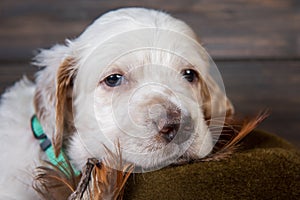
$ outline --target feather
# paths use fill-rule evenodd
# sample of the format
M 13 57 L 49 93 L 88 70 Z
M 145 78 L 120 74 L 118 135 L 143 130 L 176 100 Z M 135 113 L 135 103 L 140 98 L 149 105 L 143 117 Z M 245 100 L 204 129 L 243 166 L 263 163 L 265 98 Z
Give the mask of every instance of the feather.
M 35 178 L 33 183 L 33 187 L 41 197 L 42 199 L 47 200 L 63 200 L 67 199 L 70 194 L 75 191 L 77 185 L 78 185 L 81 176 L 76 176 L 72 167 L 70 163 L 66 158 L 67 165 L 60 163 L 56 166 L 50 162 L 44 161 L 44 166 L 37 167 L 35 171 Z
M 258 114 L 258 116 L 251 120 L 244 121 L 243 123 L 236 123 L 231 119 L 227 119 L 227 121 L 224 126 L 220 136 L 211 154 L 199 160 L 200 161 L 217 161 L 225 159 L 229 157 L 237 150 L 239 146 L 239 142 L 243 139 L 249 134 L 265 119 L 269 116 L 269 112 L 267 111 L 261 112 L 263 113 Z M 243 125 L 238 125 L 241 124 Z
M 124 187 L 127 180 L 129 176 L 133 169 L 132 167 L 128 168 L 126 172 L 113 169 L 106 166 L 102 164 L 102 162 L 96 159 L 89 159 L 83 171 L 83 175 L 79 184 L 76 191 L 67 199 L 70 200 L 88 200 L 92 199 L 95 200 L 112 199 L 116 200 L 121 198 L 122 200 Z
M 69 197 L 69 200 L 86 200 L 93 199 L 97 200 L 108 199 L 120 200 L 123 196 L 124 188 L 126 182 L 130 175 L 133 170 L 133 164 L 127 164 L 123 165 L 122 160 L 120 144 L 118 142 L 118 146 L 116 154 L 114 154 L 106 148 L 107 154 L 108 155 L 107 159 L 102 162 L 96 159 L 89 159 L 83 171 L 81 180 L 78 186 L 76 191 Z M 106 167 L 110 165 L 112 167 Z
M 56 166 L 49 162 L 45 161 L 45 165 L 37 168 L 35 172 L 35 180 L 33 184 L 34 189 L 39 193 L 42 199 L 47 200 L 63 200 L 67 199 L 72 200 L 96 200 L 113 199 L 118 200 L 122 199 L 125 184 L 130 175 L 133 170 L 133 165 L 129 164 L 123 165 L 121 156 L 120 145 L 118 144 L 116 155 L 107 149 L 107 159 L 103 161 L 100 161 L 94 158 L 90 158 L 83 169 L 80 176 L 76 176 L 72 167 L 67 158 L 66 157 L 67 165 L 62 165 Z M 107 167 L 112 166 L 114 167 Z

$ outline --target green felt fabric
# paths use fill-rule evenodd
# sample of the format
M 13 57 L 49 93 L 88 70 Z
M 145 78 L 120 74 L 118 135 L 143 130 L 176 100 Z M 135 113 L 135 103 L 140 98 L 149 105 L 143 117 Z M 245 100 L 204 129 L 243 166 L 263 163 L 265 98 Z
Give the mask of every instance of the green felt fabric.
M 125 199 L 156 199 L 218 199 L 300 199 L 300 152 L 287 142 L 276 136 L 260 131 L 254 131 L 242 141 L 242 145 L 243 149 L 235 153 L 231 158 L 221 161 L 195 163 L 181 166 L 165 168 L 157 171 L 140 174 L 133 174 L 126 186 L 125 193 Z

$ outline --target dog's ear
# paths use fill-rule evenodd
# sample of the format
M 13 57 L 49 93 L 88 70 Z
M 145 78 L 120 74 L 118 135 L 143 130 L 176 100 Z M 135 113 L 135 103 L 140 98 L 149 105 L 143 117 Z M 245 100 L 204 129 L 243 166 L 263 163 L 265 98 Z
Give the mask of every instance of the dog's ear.
M 75 60 L 72 55 L 72 50 L 70 46 L 62 45 L 56 45 L 50 49 L 41 51 L 35 58 L 33 64 L 39 67 L 43 67 L 44 69 L 39 71 L 36 75 L 36 87 L 34 99 L 35 112 L 46 134 L 50 137 L 52 137 L 53 144 L 56 154 L 59 154 L 62 145 L 63 135 L 63 131 L 70 133 L 72 132 L 65 129 L 69 129 L 73 127 L 72 102 L 72 83 L 76 73 Z
M 53 138 L 53 143 L 54 149 L 56 156 L 58 156 L 62 147 L 64 135 L 64 133 L 70 133 L 74 129 L 73 118 L 72 106 L 73 96 L 72 94 L 73 90 L 73 82 L 76 75 L 76 64 L 73 58 L 69 57 L 64 60 L 58 69 L 57 73 L 56 84 L 56 90 L 55 119 L 56 123 L 55 128 L 55 134 Z
M 203 102 L 203 107 L 204 115 L 206 120 L 210 120 L 211 118 L 223 116 L 230 117 L 234 114 L 234 108 L 232 104 L 223 91 L 219 88 L 218 84 L 214 81 L 210 75 L 207 75 L 204 80 L 201 81 L 201 94 Z

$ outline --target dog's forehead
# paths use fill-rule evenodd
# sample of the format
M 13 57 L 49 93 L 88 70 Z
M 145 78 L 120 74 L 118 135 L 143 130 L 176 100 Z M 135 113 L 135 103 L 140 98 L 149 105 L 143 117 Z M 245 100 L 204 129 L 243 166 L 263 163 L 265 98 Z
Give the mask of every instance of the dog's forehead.
M 165 69 L 176 71 L 180 71 L 185 68 L 193 68 L 192 64 L 191 64 L 184 58 L 181 57 L 173 53 L 163 51 L 159 50 L 152 50 L 150 51 L 145 51 L 128 54 L 122 57 L 114 62 L 111 67 L 110 65 L 108 68 L 114 70 L 121 70 L 126 73 L 127 72 L 133 72 L 136 70 L 143 70 L 162 69 L 159 71 L 167 70 Z
M 101 16 L 92 23 L 74 42 L 74 46 L 78 46 L 77 51 L 81 54 L 80 56 L 84 58 L 93 53 L 94 50 L 101 46 L 106 52 L 113 51 L 112 49 L 121 49 L 130 46 L 131 48 L 152 47 L 164 48 L 172 50 L 176 49 L 183 49 L 184 44 L 188 43 L 187 40 L 197 40 L 196 34 L 194 32 L 187 24 L 165 13 L 149 9 L 137 8 L 127 8 L 109 12 Z M 113 43 L 113 47 L 109 48 Z
M 177 73 L 186 68 L 194 67 L 204 75 L 207 70 L 207 56 L 204 50 L 197 40 L 193 31 L 183 22 L 174 18 L 167 14 L 161 12 L 141 9 L 126 9 L 104 15 L 97 20 L 73 43 L 74 47 L 78 47 L 76 51 L 79 59 L 77 61 L 78 70 L 76 82 L 85 82 L 89 89 L 85 90 L 90 91 L 96 87 L 100 80 L 110 73 L 126 73 L 138 67 L 146 66 L 150 69 L 149 65 L 154 66 L 161 66 L 155 68 L 159 71 L 162 69 L 169 69 L 169 72 L 176 71 Z M 155 73 L 148 70 L 150 74 L 156 75 Z
M 182 21 L 173 17 L 166 13 L 154 10 L 141 8 L 125 8 L 111 11 L 101 16 L 92 23 L 82 34 L 79 39 L 79 41 L 85 41 L 87 38 L 100 42 L 104 41 L 110 38 L 114 35 L 141 29 L 150 28 L 157 28 L 176 32 L 181 33 L 191 38 L 195 38 L 196 36 L 192 29 L 188 25 Z

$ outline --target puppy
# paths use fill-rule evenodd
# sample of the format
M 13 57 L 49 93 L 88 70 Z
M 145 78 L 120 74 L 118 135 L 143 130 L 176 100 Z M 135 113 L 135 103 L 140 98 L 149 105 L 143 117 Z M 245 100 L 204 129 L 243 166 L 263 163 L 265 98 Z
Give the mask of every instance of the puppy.
M 89 158 L 105 159 L 108 149 L 113 152 L 118 142 L 124 163 L 132 163 L 136 166 L 135 172 L 154 170 L 184 160 L 203 158 L 210 153 L 215 143 L 217 132 L 211 119 L 218 119 L 218 123 L 233 113 L 233 107 L 222 90 L 211 77 L 210 72 L 214 66 L 191 28 L 183 22 L 163 12 L 141 8 L 124 8 L 106 13 L 89 26 L 78 38 L 66 41 L 65 45 L 57 45 L 48 50 L 43 50 L 37 55 L 33 64 L 45 68 L 37 73 L 35 84 L 25 78 L 17 83 L 2 96 L 0 111 L 0 195 L 1 199 L 39 199 L 32 188 L 33 174 L 36 167 L 44 164 L 40 161 L 49 159 L 32 133 L 30 120 L 35 114 L 45 133 L 52 141 L 51 145 L 57 157 L 63 151 L 71 162 L 74 168 L 80 171 Z

